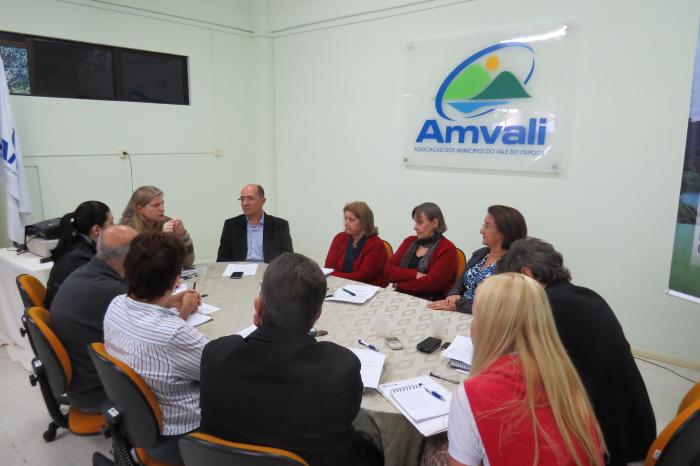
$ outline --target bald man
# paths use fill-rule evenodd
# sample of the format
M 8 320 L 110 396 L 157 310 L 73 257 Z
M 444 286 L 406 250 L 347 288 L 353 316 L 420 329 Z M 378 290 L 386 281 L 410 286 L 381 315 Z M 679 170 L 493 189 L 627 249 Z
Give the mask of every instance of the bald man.
M 293 252 L 292 241 L 287 221 L 265 213 L 263 208 L 266 201 L 264 190 L 262 186 L 255 184 L 250 184 L 243 187 L 239 199 L 244 214 L 226 220 L 221 235 L 217 258 L 217 262 L 231 262 L 238 261 L 261 262 L 269 263 L 284 252 Z

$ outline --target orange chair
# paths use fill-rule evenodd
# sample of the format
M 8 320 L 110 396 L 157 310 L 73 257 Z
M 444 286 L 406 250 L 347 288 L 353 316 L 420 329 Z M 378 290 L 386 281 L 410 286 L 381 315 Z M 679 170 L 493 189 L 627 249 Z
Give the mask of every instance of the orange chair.
M 61 405 L 69 405 L 65 394 L 70 386 L 72 377 L 72 368 L 70 360 L 65 348 L 48 325 L 49 312 L 45 309 L 37 306 L 29 308 L 25 313 L 25 317 L 30 338 L 34 343 L 37 355 L 32 361 L 32 366 L 34 374 L 30 376 L 30 382 L 33 387 L 38 383 L 47 408 L 52 419 L 43 437 L 47 442 L 54 441 L 59 427 L 67 428 L 76 435 L 95 435 L 100 433 L 100 429 L 104 424 L 104 417 L 100 414 L 88 414 L 70 405 L 66 415 L 61 409 Z
M 645 462 L 645 466 L 661 466 L 694 465 L 700 464 L 700 399 L 697 383 L 686 395 L 682 402 L 677 415 L 657 437 L 649 449 Z M 689 397 L 694 400 L 688 401 Z
M 388 241 L 384 240 L 382 240 L 384 244 L 385 249 L 387 254 L 387 259 L 390 259 L 393 255 L 393 249 L 391 245 Z
M 159 437 L 162 427 L 162 414 L 156 396 L 141 377 L 123 362 L 107 353 L 102 343 L 92 343 L 88 349 L 109 401 L 104 410 L 107 423 L 109 427 L 109 435 L 113 440 L 113 451 L 115 458 L 115 464 L 127 466 L 135 465 L 130 453 L 131 448 L 135 447 L 139 462 L 145 466 L 171 466 L 148 455 L 145 449 L 153 447 Z M 107 460 L 103 455 L 96 453 L 101 462 Z
M 453 283 L 455 283 L 459 280 L 463 273 L 466 265 L 466 257 L 464 252 L 460 248 L 456 248 L 457 262 Z
M 180 449 L 186 466 L 227 466 L 231 465 L 242 466 L 309 466 L 307 462 L 294 453 L 281 449 L 227 441 L 211 435 L 197 432 L 182 437 L 179 442 Z
M 38 307 L 42 307 L 46 292 L 44 285 L 38 279 L 32 275 L 26 274 L 22 274 L 16 277 L 16 283 L 21 298 L 23 302 L 25 311 L 29 308 L 34 306 Z M 28 327 L 26 315 L 24 313 L 21 317 L 22 325 L 19 330 L 20 334 L 24 337 L 28 337 L 29 343 L 35 357 L 38 356 L 35 345 L 32 339 L 28 334 Z
M 689 406 L 696 401 L 700 400 L 700 382 L 698 382 L 688 391 L 682 400 L 679 406 L 677 413 L 678 414 Z
M 46 289 L 42 283 L 35 277 L 29 274 L 22 274 L 16 277 L 16 283 L 25 308 L 25 309 L 33 306 L 40 307 L 44 306 L 43 302 L 46 294 Z

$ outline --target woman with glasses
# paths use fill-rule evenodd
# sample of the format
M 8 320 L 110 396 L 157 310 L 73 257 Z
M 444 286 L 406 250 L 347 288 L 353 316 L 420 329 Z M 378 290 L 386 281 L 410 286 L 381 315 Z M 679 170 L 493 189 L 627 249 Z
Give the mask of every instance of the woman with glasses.
M 495 274 L 497 261 L 505 255 L 510 244 L 516 240 L 527 236 L 527 226 L 524 218 L 518 210 L 504 205 L 493 205 L 488 208 L 484 223 L 480 231 L 484 247 L 474 251 L 461 276 L 447 294 L 447 298 L 431 303 L 427 307 L 431 309 L 456 311 L 464 313 L 470 313 L 477 286 L 486 278 Z
M 456 246 L 443 235 L 447 228 L 442 212 L 439 207 L 430 201 L 414 207 L 412 214 L 416 235 L 407 237 L 402 243 L 393 257 L 388 260 L 384 268 L 385 279 L 389 282 L 394 284 L 395 290 L 429 300 L 441 299 L 450 288 L 456 269 Z
M 183 265 L 187 268 L 193 264 L 195 256 L 193 242 L 181 219 L 172 219 L 164 215 L 165 210 L 164 203 L 164 193 L 155 186 L 142 186 L 133 193 L 122 215 L 120 224 L 132 227 L 139 233 L 158 231 L 176 236 L 181 240 L 185 247 L 187 253 Z
M 59 224 L 60 236 L 58 244 L 51 252 L 50 258 L 54 263 L 49 276 L 44 303 L 45 309 L 50 309 L 53 298 L 64 280 L 75 270 L 90 261 L 96 252 L 96 241 L 100 231 L 113 223 L 113 216 L 108 206 L 98 201 L 87 201 L 80 204 L 74 211 L 63 216 Z
M 453 397 L 448 420 L 449 466 L 486 464 L 497 465 L 583 466 L 588 465 L 603 466 L 604 440 L 584 387 L 559 338 L 544 288 L 533 279 L 518 273 L 506 273 L 488 278 L 479 288 L 470 329 L 474 350 L 471 372 Z
M 387 260 L 387 255 L 384 243 L 378 236 L 378 229 L 374 224 L 373 212 L 365 202 L 357 201 L 348 204 L 343 208 L 344 220 L 344 231 L 335 236 L 329 249 L 325 262 L 325 267 L 335 269 L 330 275 L 384 287 L 385 283 L 381 273 Z

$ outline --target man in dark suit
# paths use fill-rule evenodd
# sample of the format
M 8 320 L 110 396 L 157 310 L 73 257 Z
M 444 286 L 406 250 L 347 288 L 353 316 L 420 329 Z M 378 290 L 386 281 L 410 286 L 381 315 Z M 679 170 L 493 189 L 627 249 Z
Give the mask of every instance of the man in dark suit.
M 326 291 L 326 279 L 317 264 L 300 254 L 286 253 L 271 262 L 264 275 L 260 295 L 255 301 L 254 323 L 259 327 L 246 338 L 236 335 L 223 337 L 208 343 L 202 354 L 200 387 L 201 431 L 232 441 L 282 448 L 300 456 L 312 466 L 365 466 L 382 464 L 380 454 L 361 433 L 354 429 L 353 422 L 359 412 L 363 388 L 360 372 L 360 362 L 351 351 L 332 342 L 318 342 L 307 333 L 320 315 Z
M 265 213 L 263 207 L 266 201 L 263 187 L 255 184 L 249 184 L 242 188 L 239 199 L 244 214 L 226 220 L 221 235 L 217 258 L 217 262 L 249 261 L 264 262 L 268 263 L 284 252 L 293 252 L 292 241 L 287 221 Z
M 587 391 L 603 434 L 608 453 L 607 465 L 622 466 L 632 462 L 643 461 L 650 446 L 656 437 L 656 422 L 646 388 L 620 324 L 606 301 L 592 290 L 572 284 L 569 271 L 564 267 L 562 256 L 550 244 L 536 238 L 523 238 L 512 243 L 504 257 L 498 261 L 497 272 L 520 272 L 533 278 L 545 287 L 560 338 Z

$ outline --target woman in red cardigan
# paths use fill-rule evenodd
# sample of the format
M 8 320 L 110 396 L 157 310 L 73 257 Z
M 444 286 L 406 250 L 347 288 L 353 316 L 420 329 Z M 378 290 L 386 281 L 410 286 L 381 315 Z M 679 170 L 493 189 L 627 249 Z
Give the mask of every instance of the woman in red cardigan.
M 325 267 L 335 269 L 330 275 L 379 286 L 387 286 L 382 276 L 382 272 L 387 259 L 386 251 L 383 240 L 379 238 L 377 228 L 374 224 L 373 212 L 366 203 L 358 201 L 347 204 L 343 209 L 345 230 L 335 236 L 332 242 L 325 261 Z
M 451 287 L 454 277 L 457 264 L 455 245 L 442 235 L 447 229 L 442 212 L 438 206 L 430 201 L 416 206 L 412 212 L 416 234 L 405 239 L 396 252 L 387 262 L 384 268 L 384 276 L 387 281 L 395 284 L 395 290 L 430 300 L 443 299 Z

